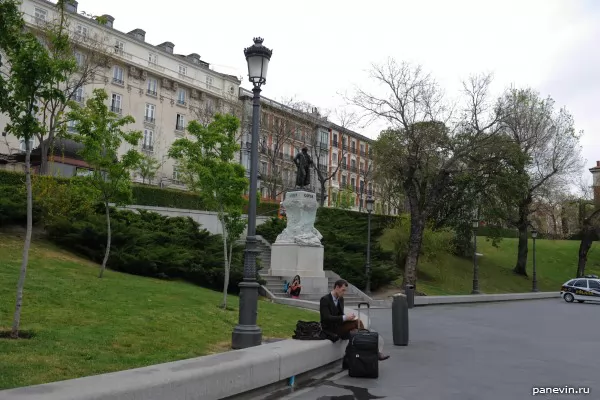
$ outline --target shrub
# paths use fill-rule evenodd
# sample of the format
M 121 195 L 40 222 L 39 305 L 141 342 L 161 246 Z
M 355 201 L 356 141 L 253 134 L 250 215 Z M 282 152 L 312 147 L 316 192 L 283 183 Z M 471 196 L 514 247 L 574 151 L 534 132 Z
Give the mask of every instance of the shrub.
M 111 252 L 107 267 L 111 269 L 132 274 L 157 278 L 182 279 L 208 288 L 222 290 L 224 280 L 222 242 L 221 235 L 212 235 L 190 218 L 162 216 L 156 213 L 144 211 L 134 212 L 126 210 L 111 210 L 111 222 L 113 230 Z M 106 239 L 106 227 L 105 218 L 100 209 L 98 212 L 90 215 L 86 218 L 72 222 L 62 219 L 47 227 L 48 237 L 60 246 L 100 263 L 104 254 Z M 229 291 L 235 291 L 242 278 L 242 254 L 240 246 L 236 246 L 233 251 Z

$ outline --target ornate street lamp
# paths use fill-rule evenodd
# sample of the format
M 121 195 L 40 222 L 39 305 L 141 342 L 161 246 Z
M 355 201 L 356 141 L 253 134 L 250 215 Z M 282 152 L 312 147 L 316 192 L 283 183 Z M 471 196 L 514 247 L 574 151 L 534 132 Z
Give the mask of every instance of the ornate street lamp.
M 366 201 L 366 209 L 368 213 L 368 239 L 367 248 L 366 271 L 367 278 L 366 289 L 366 294 L 369 295 L 371 294 L 370 283 L 371 274 L 370 263 L 370 255 L 371 223 L 371 214 L 373 210 L 374 202 L 373 197 L 369 195 Z
M 240 349 L 260 345 L 262 341 L 262 330 L 256 325 L 258 309 L 258 290 L 260 286 L 256 280 L 256 258 L 258 254 L 256 235 L 256 217 L 258 174 L 258 156 L 260 101 L 261 86 L 266 84 L 266 76 L 272 51 L 262 45 L 263 39 L 259 37 L 254 39 L 254 45 L 243 50 L 248 64 L 248 76 L 253 85 L 253 104 L 250 176 L 248 219 L 243 280 L 239 285 L 240 289 L 239 304 L 239 321 L 232 333 L 232 349 Z
M 476 211 L 473 218 L 472 222 L 473 232 L 473 242 L 474 246 L 473 255 L 473 283 L 472 294 L 479 294 L 478 268 L 477 257 L 477 230 L 479 226 L 479 220 L 477 211 Z
M 536 245 L 535 245 L 538 232 L 534 227 L 531 232 L 531 233 L 533 240 L 533 277 L 532 288 L 532 292 L 538 292 L 537 282 L 536 267 Z

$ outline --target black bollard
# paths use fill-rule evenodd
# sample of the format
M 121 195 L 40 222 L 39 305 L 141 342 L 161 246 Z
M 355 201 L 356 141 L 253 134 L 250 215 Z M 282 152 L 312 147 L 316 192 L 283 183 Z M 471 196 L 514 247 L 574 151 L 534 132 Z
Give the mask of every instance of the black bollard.
M 393 296 L 392 311 L 392 318 L 393 340 L 395 346 L 404 346 L 408 345 L 409 337 L 408 305 L 406 295 L 402 294 L 397 294 Z
M 407 299 L 407 304 L 409 309 L 413 308 L 414 306 L 414 298 L 415 286 L 413 285 L 407 284 L 405 287 L 405 292 Z

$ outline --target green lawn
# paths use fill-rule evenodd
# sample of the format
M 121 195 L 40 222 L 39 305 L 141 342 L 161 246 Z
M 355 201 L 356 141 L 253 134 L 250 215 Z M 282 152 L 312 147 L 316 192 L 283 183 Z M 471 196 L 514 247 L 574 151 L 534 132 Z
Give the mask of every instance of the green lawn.
M 129 275 L 107 270 L 102 280 L 97 278 L 98 266 L 74 256 L 51 245 L 37 241 L 31 249 L 20 329 L 33 331 L 35 335 L 32 339 L 11 340 L 0 338 L 0 389 L 36 384 L 132 368 L 204 355 L 229 350 L 232 328 L 237 324 L 238 297 L 230 296 L 227 303 L 235 310 L 225 311 L 218 307 L 223 294 L 184 283 L 170 282 Z M 0 331 L 11 327 L 23 240 L 0 233 Z M 318 313 L 259 301 L 258 325 L 263 329 L 263 337 L 291 338 L 297 319 L 318 320 Z
M 533 247 L 530 238 L 527 271 L 528 277 L 517 276 L 512 271 L 516 263 L 517 247 L 517 239 L 503 239 L 497 249 L 484 237 L 478 237 L 478 252 L 483 254 L 479 259 L 479 285 L 481 293 L 496 293 L 527 292 L 531 291 L 532 281 Z M 434 262 L 425 260 L 419 263 L 419 276 L 417 284 L 419 290 L 424 292 L 428 295 L 444 295 L 469 294 L 472 288 L 473 272 L 473 264 L 472 259 L 463 259 L 452 256 L 448 256 Z M 579 241 L 553 240 L 537 240 L 536 241 L 536 265 L 539 291 L 558 291 L 562 283 L 575 276 L 577 268 Z M 589 252 L 586 273 L 600 275 L 600 249 L 595 243 Z

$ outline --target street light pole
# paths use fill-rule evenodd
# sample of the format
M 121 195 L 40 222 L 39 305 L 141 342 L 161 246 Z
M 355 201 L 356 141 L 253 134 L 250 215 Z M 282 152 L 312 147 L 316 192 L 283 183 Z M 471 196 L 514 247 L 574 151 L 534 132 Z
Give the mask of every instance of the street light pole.
M 473 230 L 473 242 L 474 246 L 473 255 L 473 283 L 472 294 L 480 294 L 479 287 L 478 274 L 477 251 L 477 229 L 479 225 L 479 220 L 477 214 L 476 214 L 472 222 Z
M 369 295 L 371 294 L 371 282 L 370 253 L 370 249 L 371 243 L 370 245 L 371 233 L 371 215 L 373 208 L 374 199 L 369 195 L 366 201 L 366 207 L 368 214 L 368 223 L 367 248 L 366 271 L 367 278 L 365 294 Z
M 532 292 L 538 292 L 537 282 L 536 265 L 536 238 L 538 233 L 536 229 L 534 228 L 533 228 L 531 233 L 533 240 L 533 277 L 532 288 Z
M 254 38 L 254 45 L 244 50 L 248 65 L 249 79 L 253 84 L 253 104 L 250 177 L 248 219 L 243 280 L 239 285 L 240 290 L 239 303 L 239 321 L 232 333 L 232 349 L 240 349 L 260 345 L 262 341 L 262 330 L 257 326 L 258 302 L 258 290 L 260 286 L 256 280 L 256 260 L 258 252 L 256 234 L 256 218 L 258 171 L 258 140 L 260 109 L 260 86 L 266 83 L 266 75 L 272 51 L 262 45 L 263 38 Z

